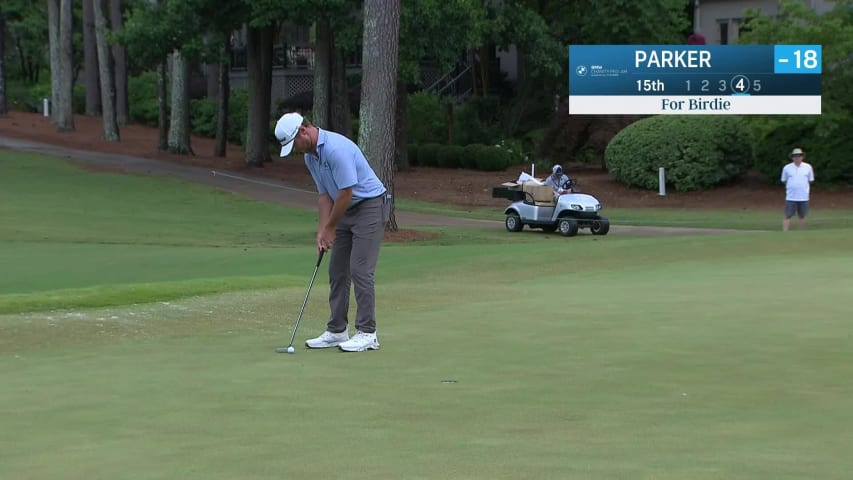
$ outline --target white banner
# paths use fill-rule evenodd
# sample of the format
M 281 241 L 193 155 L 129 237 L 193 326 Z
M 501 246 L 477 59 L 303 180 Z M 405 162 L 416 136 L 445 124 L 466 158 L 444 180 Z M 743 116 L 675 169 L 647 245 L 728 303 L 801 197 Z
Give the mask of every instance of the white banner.
M 569 97 L 569 115 L 576 115 L 686 114 L 714 115 L 787 114 L 800 114 L 817 115 L 821 114 L 821 96 L 757 96 L 743 95 L 721 96 L 601 96 L 575 95 Z

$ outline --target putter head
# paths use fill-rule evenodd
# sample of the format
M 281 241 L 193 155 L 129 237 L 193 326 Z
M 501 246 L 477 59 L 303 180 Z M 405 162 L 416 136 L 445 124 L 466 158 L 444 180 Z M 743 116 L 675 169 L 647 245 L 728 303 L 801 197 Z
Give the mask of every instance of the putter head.
M 292 346 L 288 347 L 280 347 L 275 349 L 276 354 L 277 353 L 295 353 L 295 348 L 294 350 Z

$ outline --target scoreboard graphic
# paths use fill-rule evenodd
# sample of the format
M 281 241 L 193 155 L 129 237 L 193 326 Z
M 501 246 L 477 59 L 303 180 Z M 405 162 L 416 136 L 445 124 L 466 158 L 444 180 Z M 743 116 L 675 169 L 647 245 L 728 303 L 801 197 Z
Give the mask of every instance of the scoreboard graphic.
M 716 114 L 731 115 L 754 114 L 821 114 L 822 45 L 684 45 L 571 45 L 569 49 L 569 114 Z

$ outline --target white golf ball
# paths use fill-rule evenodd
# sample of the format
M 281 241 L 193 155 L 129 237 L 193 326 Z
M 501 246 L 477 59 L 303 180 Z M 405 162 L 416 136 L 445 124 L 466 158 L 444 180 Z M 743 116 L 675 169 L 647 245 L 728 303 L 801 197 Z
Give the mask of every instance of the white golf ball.
M 287 353 L 291 354 L 295 353 L 295 351 L 294 347 L 291 346 L 287 348 Z

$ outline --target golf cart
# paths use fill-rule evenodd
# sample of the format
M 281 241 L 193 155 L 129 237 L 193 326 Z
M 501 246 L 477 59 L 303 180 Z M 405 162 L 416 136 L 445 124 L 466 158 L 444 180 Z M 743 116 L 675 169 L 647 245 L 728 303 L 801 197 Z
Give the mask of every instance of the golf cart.
M 504 211 L 506 216 L 505 223 L 506 229 L 511 232 L 521 231 L 525 225 L 534 228 L 539 228 L 546 232 L 553 232 L 557 230 L 564 236 L 575 236 L 581 228 L 588 228 L 593 235 L 606 235 L 610 227 L 609 220 L 599 214 L 601 207 L 599 201 L 594 196 L 576 192 L 574 180 L 570 179 L 561 188 L 569 192 L 555 197 L 553 187 L 549 185 L 542 185 L 537 182 L 530 181 L 522 183 L 505 183 L 493 189 L 492 198 L 506 198 L 512 202 Z

